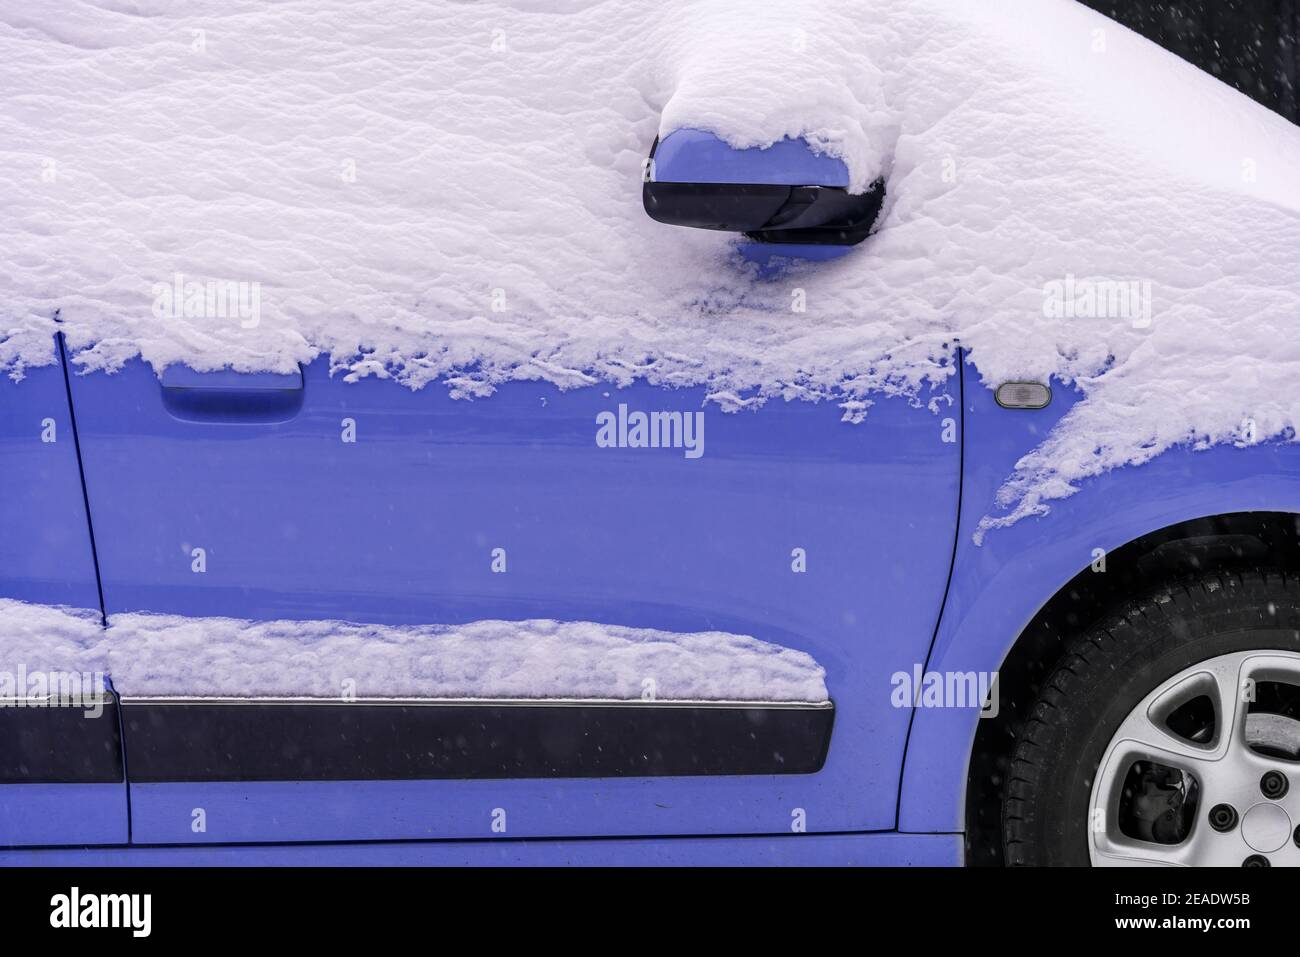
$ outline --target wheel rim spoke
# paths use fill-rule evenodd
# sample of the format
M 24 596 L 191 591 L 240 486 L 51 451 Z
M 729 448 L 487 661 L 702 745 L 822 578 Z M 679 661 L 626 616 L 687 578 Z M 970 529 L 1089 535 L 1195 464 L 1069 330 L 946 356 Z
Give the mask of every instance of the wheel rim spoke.
M 1260 651 L 1219 656 L 1189 668 L 1165 682 L 1140 702 L 1119 726 L 1102 757 L 1093 783 L 1089 825 L 1090 855 L 1095 866 L 1237 866 L 1260 849 L 1261 819 L 1286 820 L 1273 808 L 1256 812 L 1248 829 L 1242 817 L 1259 804 L 1277 803 L 1300 824 L 1300 762 L 1257 754 L 1247 742 L 1247 724 L 1257 680 L 1279 682 L 1300 687 L 1300 655 Z M 1260 777 L 1266 770 L 1284 768 L 1294 764 L 1292 793 L 1274 802 L 1260 793 Z M 1203 724 L 1190 738 L 1170 719 L 1191 703 L 1213 705 L 1212 731 Z M 1300 864 L 1300 849 L 1289 839 L 1282 848 L 1268 847 L 1271 864 Z M 1221 803 L 1233 809 L 1236 819 L 1231 827 L 1217 829 L 1209 824 L 1209 811 Z M 1165 803 L 1169 808 L 1158 821 L 1166 830 L 1157 831 L 1149 816 L 1140 819 L 1136 834 L 1132 824 L 1132 807 L 1157 815 Z M 1265 840 L 1274 843 L 1275 827 Z

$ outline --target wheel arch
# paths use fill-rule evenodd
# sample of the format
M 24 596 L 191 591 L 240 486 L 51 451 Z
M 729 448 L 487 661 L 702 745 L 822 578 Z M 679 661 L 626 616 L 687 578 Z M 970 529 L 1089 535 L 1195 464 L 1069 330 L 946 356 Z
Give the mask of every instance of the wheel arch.
M 1118 603 L 1172 579 L 1210 568 L 1261 566 L 1300 571 L 1300 513 L 1274 510 L 1222 512 L 1188 519 L 1143 533 L 1084 566 L 1045 601 L 1009 647 L 998 669 L 998 707 L 996 716 L 978 721 L 966 767 L 964 798 L 967 863 L 978 866 L 1002 864 L 1001 825 L 1002 788 L 1019 724 L 1037 698 L 1039 685 L 1050 674 L 1068 637 L 1091 625 Z

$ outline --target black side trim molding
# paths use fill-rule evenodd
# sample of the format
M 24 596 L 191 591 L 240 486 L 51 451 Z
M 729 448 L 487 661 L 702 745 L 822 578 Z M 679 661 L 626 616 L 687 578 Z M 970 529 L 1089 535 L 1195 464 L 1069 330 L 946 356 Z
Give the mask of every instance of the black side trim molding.
M 131 783 L 223 781 L 492 779 L 815 773 L 825 763 L 834 717 L 832 704 L 799 705 L 660 703 L 335 702 L 208 699 L 122 700 L 122 715 L 131 749 Z
M 39 704 L 29 701 L 5 701 L 0 708 L 0 784 L 63 784 L 120 783 L 124 780 L 120 728 L 116 703 L 111 695 L 104 695 L 97 707 L 92 699 L 76 704 Z

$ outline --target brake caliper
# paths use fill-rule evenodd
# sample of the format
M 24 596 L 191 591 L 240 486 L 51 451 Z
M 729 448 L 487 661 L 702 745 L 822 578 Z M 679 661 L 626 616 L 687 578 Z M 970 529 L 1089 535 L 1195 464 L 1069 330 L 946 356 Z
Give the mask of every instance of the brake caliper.
M 1125 780 L 1119 807 L 1119 828 L 1126 836 L 1151 843 L 1170 845 L 1181 843 L 1189 834 L 1193 825 L 1198 801 L 1198 789 L 1195 779 L 1179 769 L 1147 761 L 1133 763 Z

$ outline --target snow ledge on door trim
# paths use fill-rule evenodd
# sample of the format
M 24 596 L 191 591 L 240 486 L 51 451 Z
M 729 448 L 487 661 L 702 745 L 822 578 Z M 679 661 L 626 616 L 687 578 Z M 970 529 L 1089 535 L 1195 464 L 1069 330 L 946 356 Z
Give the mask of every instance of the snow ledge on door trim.
M 13 694 L 2 686 L 43 673 L 109 674 L 115 691 L 126 699 L 155 698 L 401 699 L 543 703 L 559 700 L 616 703 L 806 704 L 828 702 L 824 668 L 809 654 L 744 635 L 716 631 L 687 633 L 586 622 L 537 619 L 518 621 L 484 620 L 462 624 L 397 626 L 336 621 L 268 621 L 136 613 L 111 615 L 107 629 L 100 625 L 98 612 L 26 603 L 0 597 L 0 694 Z

